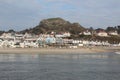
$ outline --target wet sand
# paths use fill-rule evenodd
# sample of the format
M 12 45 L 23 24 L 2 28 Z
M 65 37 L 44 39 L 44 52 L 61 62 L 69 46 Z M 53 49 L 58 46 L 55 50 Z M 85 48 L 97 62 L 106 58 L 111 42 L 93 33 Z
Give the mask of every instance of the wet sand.
M 16 53 L 24 53 L 22 54 L 26 53 L 35 54 L 37 53 L 42 54 L 67 54 L 72 53 L 70 54 L 77 53 L 99 53 L 103 52 L 101 53 L 108 52 L 114 52 L 119 50 L 120 48 L 119 47 L 115 48 L 111 47 L 95 47 L 91 48 L 85 47 L 87 48 L 83 47 L 85 48 L 81 47 L 83 48 L 75 48 L 77 49 L 69 48 L 0 48 L 0 54 L 5 53 L 11 53 L 9 54 Z

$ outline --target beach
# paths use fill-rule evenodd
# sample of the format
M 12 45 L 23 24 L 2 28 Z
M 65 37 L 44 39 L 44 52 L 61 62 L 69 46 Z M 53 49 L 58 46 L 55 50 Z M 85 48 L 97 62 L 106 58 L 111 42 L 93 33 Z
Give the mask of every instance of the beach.
M 111 52 L 120 51 L 120 47 L 82 47 L 80 48 L 0 48 L 0 54 L 5 53 L 12 53 L 10 54 L 15 53 L 20 53 L 35 54 L 37 53 L 42 54 L 66 54 L 73 53 L 71 54 L 76 53 L 98 53 Z

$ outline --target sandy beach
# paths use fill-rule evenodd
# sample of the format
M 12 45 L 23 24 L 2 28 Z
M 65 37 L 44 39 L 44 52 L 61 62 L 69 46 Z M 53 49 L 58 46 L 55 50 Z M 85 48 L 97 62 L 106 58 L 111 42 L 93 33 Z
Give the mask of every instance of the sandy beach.
M 75 48 L 77 49 L 69 48 L 0 48 L 0 54 L 5 53 L 12 53 L 10 54 L 15 53 L 24 53 L 37 54 L 35 53 L 44 54 L 67 54 L 72 53 L 70 54 L 77 53 L 97 53 L 112 52 L 119 51 L 120 49 L 120 47 L 96 47 L 90 48 L 86 47 L 82 48 L 84 47 L 80 48 Z

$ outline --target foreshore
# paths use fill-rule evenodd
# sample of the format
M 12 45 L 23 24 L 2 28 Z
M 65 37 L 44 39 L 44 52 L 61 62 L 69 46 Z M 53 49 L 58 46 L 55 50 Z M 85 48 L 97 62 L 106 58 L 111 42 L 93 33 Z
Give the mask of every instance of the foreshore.
M 7 54 L 19 53 L 24 54 L 72 54 L 77 53 L 75 54 L 84 53 L 100 53 L 111 52 L 120 51 L 120 47 L 83 47 L 79 48 L 75 48 L 77 49 L 69 48 L 0 48 L 0 54 L 6 53 Z

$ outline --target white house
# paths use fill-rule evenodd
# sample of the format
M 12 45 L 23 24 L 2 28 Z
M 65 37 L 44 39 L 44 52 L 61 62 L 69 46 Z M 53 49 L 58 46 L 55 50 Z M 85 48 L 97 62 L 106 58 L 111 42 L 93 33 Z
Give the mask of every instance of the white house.
M 107 33 L 110 35 L 117 36 L 118 34 L 118 32 L 116 31 L 111 31 Z
M 65 32 L 63 33 L 64 37 L 70 37 L 72 35 L 68 32 Z
M 107 37 L 108 35 L 108 33 L 104 31 L 100 31 L 95 34 L 98 36 L 103 37 Z
M 72 35 L 68 32 L 62 32 L 64 33 L 56 34 L 55 37 L 60 37 L 58 38 L 62 37 L 60 38 L 65 37 L 70 37 Z
M 31 38 L 32 36 L 33 35 L 29 33 L 25 33 L 23 37 L 26 38 Z
M 61 34 L 60 34 L 56 34 L 55 37 L 57 38 L 61 38 L 65 36 Z
M 89 31 L 87 30 L 82 33 L 84 35 L 91 35 L 93 34 Z
M 1 36 L 2 39 L 15 39 L 13 38 L 16 36 L 12 35 L 12 33 L 3 33 Z

